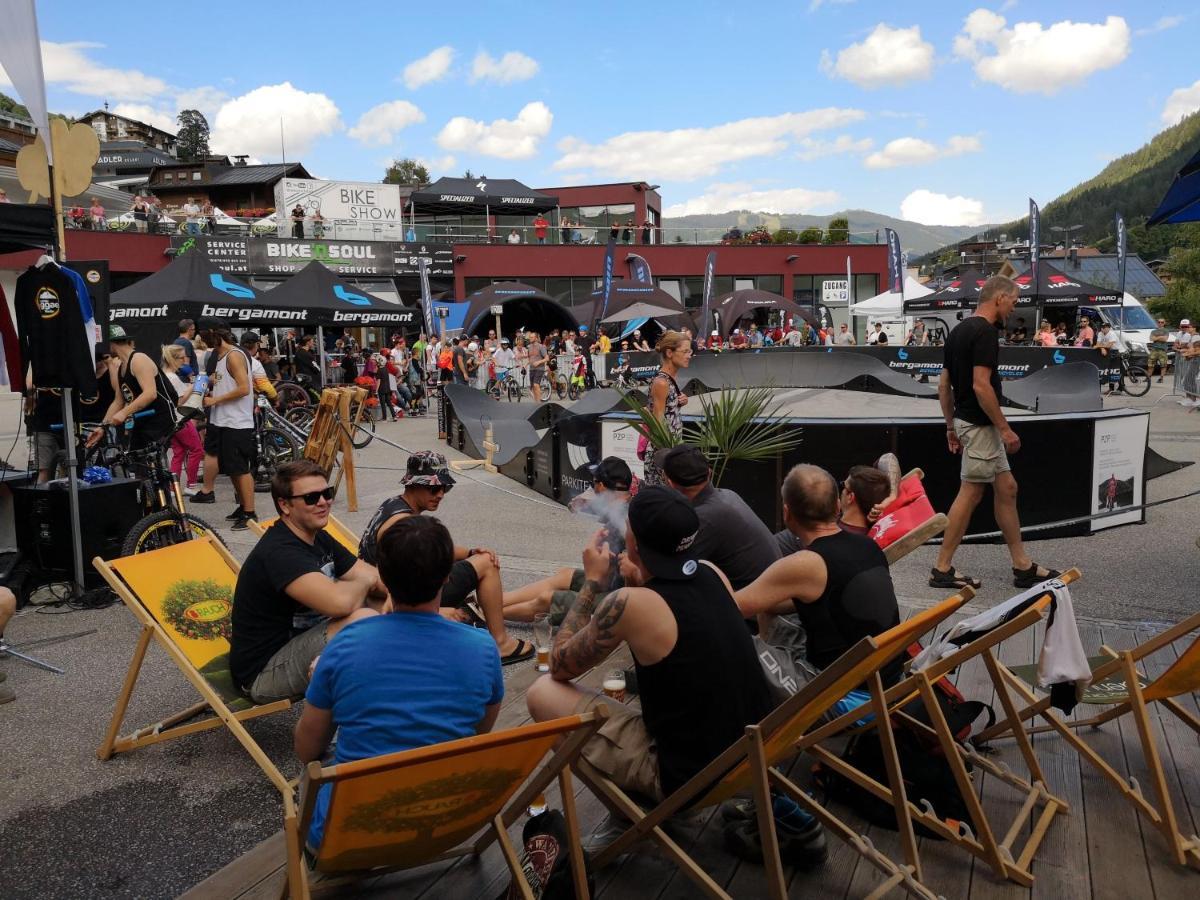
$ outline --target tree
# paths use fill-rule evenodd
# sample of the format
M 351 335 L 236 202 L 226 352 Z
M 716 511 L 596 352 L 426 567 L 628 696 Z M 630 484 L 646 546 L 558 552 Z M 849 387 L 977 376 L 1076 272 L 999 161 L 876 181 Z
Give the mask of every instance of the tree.
M 431 183 L 430 173 L 426 167 L 414 159 L 407 158 L 393 160 L 386 170 L 383 182 L 387 184 L 423 185 Z
M 200 111 L 193 109 L 181 110 L 177 117 L 179 128 L 177 135 L 178 159 L 183 162 L 201 162 L 210 152 L 209 142 L 210 130 L 207 120 Z
M 793 244 L 798 242 L 799 235 L 795 230 L 788 228 L 781 228 L 772 235 L 773 242 L 777 244 Z
M 839 217 L 831 220 L 827 229 L 825 239 L 825 243 L 829 244 L 838 243 L 845 243 L 849 241 L 849 223 L 847 218 L 843 217 Z
M 0 93 L 0 112 L 12 115 L 12 116 L 29 120 L 30 116 L 28 109 L 13 98 L 3 93 Z
M 462 178 L 469 180 L 475 177 L 469 168 L 464 172 Z
M 1164 268 L 1170 277 L 1166 297 L 1152 299 L 1149 304 L 1151 311 L 1157 316 L 1163 317 L 1173 324 L 1184 318 L 1195 320 L 1200 319 L 1200 249 L 1175 249 Z
M 801 244 L 818 244 L 822 242 L 822 231 L 814 227 L 809 227 L 801 231 L 798 236 L 797 242 Z

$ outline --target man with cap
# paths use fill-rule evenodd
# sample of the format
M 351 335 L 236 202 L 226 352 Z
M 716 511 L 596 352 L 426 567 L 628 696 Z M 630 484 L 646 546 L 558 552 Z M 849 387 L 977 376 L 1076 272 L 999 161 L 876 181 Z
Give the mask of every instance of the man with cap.
M 223 321 L 211 319 L 201 322 L 202 337 L 211 350 L 208 364 L 211 388 L 203 403 L 208 412 L 208 422 L 204 436 L 204 466 L 203 489 L 191 498 L 192 503 L 215 503 L 214 489 L 218 473 L 229 476 L 239 503 L 226 519 L 232 522 L 232 530 L 245 530 L 249 521 L 256 518 L 252 472 L 256 457 L 254 434 L 254 403 L 249 354 L 235 344 L 232 333 Z
M 1124 347 L 1119 334 L 1113 330 L 1109 321 L 1105 320 L 1101 324 L 1099 333 L 1095 339 L 1095 347 L 1100 350 L 1105 359 L 1106 365 L 1112 368 L 1109 377 L 1109 385 L 1106 395 L 1112 395 L 1116 393 L 1119 385 L 1120 375 L 1120 370 L 1116 360 L 1110 358 L 1123 352 Z
M 246 352 L 250 365 L 250 375 L 254 393 L 264 395 L 273 402 L 277 397 L 277 393 L 259 356 L 259 351 L 262 344 L 261 336 L 253 331 L 246 331 L 241 336 L 239 343 L 242 349 Z
M 1175 355 L 1175 366 L 1180 386 L 1185 395 L 1185 399 L 1181 401 L 1181 405 L 1192 407 L 1200 406 L 1200 388 L 1196 375 L 1197 365 L 1194 361 L 1200 356 L 1200 336 L 1189 319 L 1182 319 L 1179 324 L 1179 330 L 1174 343 Z
M 441 596 L 441 607 L 453 609 L 467 608 L 467 617 L 480 619 L 494 640 L 505 665 L 529 659 L 534 655 L 533 644 L 510 635 L 506 630 L 502 606 L 503 592 L 497 555 L 494 550 L 483 548 L 467 548 L 455 544 L 453 565 Z M 456 483 L 450 473 L 444 456 L 434 451 L 417 451 L 409 457 L 405 474 L 400 481 L 404 492 L 384 501 L 367 524 L 359 543 L 359 558 L 373 565 L 377 563 L 379 539 L 396 523 L 414 515 L 437 511 L 444 496 Z M 479 613 L 472 609 L 467 601 L 473 591 L 477 597 Z
M 160 370 L 155 359 L 148 354 L 135 348 L 134 339 L 119 325 L 110 325 L 108 337 L 112 355 L 117 357 L 118 365 L 108 368 L 113 398 L 99 425 L 88 437 L 87 446 L 95 445 L 104 435 L 106 425 L 117 425 L 126 428 L 132 449 L 140 449 L 171 434 L 177 420 L 177 397 Z
M 710 561 L 724 573 L 736 591 L 753 582 L 779 557 L 779 546 L 768 528 L 739 495 L 731 490 L 715 487 L 711 482 L 711 469 L 707 459 L 697 446 L 682 444 L 661 452 L 661 467 L 669 486 L 684 496 L 696 511 L 700 524 L 694 551 L 698 558 Z
M 593 487 L 571 500 L 570 509 L 598 519 L 606 528 L 611 551 L 618 553 L 624 549 L 623 539 L 626 526 L 626 507 L 632 495 L 633 475 L 627 463 L 618 457 L 605 457 L 592 469 Z M 574 603 L 586 579 L 583 568 L 565 567 L 548 577 L 514 590 L 506 591 L 503 598 L 504 616 L 511 621 L 531 622 L 536 614 L 549 612 L 553 625 L 558 626 Z M 613 591 L 625 583 L 619 573 L 610 587 Z
M 763 672 L 724 575 L 714 566 L 697 558 L 693 548 L 701 525 L 695 510 L 679 493 L 662 486 L 643 487 L 629 503 L 625 558 L 622 563 L 641 585 L 607 592 L 612 554 L 599 531 L 582 553 L 586 582 L 554 638 L 549 672 L 527 689 L 527 704 L 536 722 L 584 712 L 605 702 L 610 717 L 582 751 L 583 758 L 624 790 L 656 802 L 678 789 L 746 733 L 745 726 L 759 722 L 773 706 Z M 642 713 L 577 686 L 571 680 L 602 663 L 625 642 L 634 657 L 641 698 Z M 824 836 L 818 824 L 806 819 L 794 832 L 780 832 L 780 843 L 790 858 L 811 864 L 825 858 Z M 616 837 L 628 825 L 611 819 L 594 842 Z

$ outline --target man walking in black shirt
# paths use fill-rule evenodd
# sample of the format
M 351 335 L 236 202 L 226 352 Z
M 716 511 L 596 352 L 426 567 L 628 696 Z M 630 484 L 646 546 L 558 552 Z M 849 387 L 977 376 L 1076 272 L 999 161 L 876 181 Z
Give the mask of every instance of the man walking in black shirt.
M 322 384 L 322 374 L 320 368 L 315 359 L 314 340 L 313 335 L 306 335 L 301 340 L 295 351 L 295 374 L 298 379 L 307 379 L 313 387 L 320 388 Z
M 1007 456 L 1020 450 L 1020 439 L 1010 426 L 1001 409 L 1002 390 L 998 370 L 999 331 L 1010 316 L 1020 294 L 1017 284 L 1002 276 L 993 276 L 983 284 L 975 313 L 958 324 L 947 339 L 938 391 L 941 408 L 946 422 L 947 443 L 951 454 L 962 454 L 960 490 L 948 513 L 949 522 L 929 582 L 930 586 L 951 589 L 981 586 L 979 579 L 961 574 L 953 567 L 953 557 L 965 533 L 972 513 L 983 497 L 988 483 L 993 486 L 994 515 L 1011 554 L 1014 586 L 1027 589 L 1060 573 L 1034 563 L 1024 549 L 1016 506 L 1017 486 Z

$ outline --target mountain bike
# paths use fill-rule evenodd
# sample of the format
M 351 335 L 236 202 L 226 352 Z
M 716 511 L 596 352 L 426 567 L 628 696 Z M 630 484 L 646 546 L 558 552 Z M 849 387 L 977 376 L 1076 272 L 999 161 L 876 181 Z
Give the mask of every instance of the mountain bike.
M 1130 396 L 1137 397 L 1143 396 L 1149 391 L 1151 384 L 1150 374 L 1142 366 L 1129 363 L 1129 356 L 1127 352 L 1118 355 L 1117 359 L 1120 371 L 1117 389 Z
M 255 400 L 255 427 L 256 459 L 252 472 L 255 492 L 269 492 L 271 482 L 279 465 L 301 458 L 307 435 L 275 411 L 266 397 L 261 395 Z

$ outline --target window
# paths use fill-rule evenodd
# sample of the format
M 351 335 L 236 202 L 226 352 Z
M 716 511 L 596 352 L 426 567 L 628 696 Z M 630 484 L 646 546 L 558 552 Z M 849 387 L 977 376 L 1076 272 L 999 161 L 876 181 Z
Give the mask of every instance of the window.
M 191 173 L 192 181 L 198 181 L 202 180 L 202 171 L 195 171 Z
M 814 305 L 813 276 L 809 275 L 795 275 L 793 278 L 793 300 L 800 305 L 810 306 Z
M 577 299 L 572 298 L 572 278 L 550 277 L 546 279 L 546 293 L 553 297 L 561 304 L 565 306 L 570 306 L 582 301 L 586 297 Z
M 879 293 L 878 286 L 878 276 L 875 274 L 858 274 L 854 276 L 854 293 L 853 298 L 855 302 L 865 300 L 875 296 Z
M 747 290 L 755 289 L 755 279 L 752 277 L 734 277 L 733 291 Z
M 174 181 L 174 173 L 169 171 L 162 173 L 162 180 L 166 182 Z
M 760 275 L 755 278 L 757 289 L 768 291 L 778 294 L 782 294 L 782 283 L 783 279 L 782 275 Z

